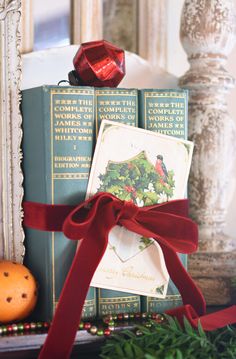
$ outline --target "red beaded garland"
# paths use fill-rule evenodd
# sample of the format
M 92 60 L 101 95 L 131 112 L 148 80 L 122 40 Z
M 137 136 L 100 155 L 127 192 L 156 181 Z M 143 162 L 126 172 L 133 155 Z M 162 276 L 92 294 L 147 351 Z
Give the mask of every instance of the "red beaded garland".
M 130 319 L 136 319 L 134 320 L 141 319 L 143 322 L 145 319 L 144 325 L 147 327 L 151 327 L 152 323 L 149 321 L 145 321 L 151 319 L 154 320 L 158 323 L 162 323 L 165 319 L 163 315 L 156 313 L 118 313 L 120 314 L 109 315 L 103 318 L 103 322 L 108 326 L 106 328 L 98 327 L 91 322 L 87 321 L 88 322 L 80 322 L 79 330 L 87 330 L 90 334 L 95 335 L 109 337 L 115 329 L 115 321 L 122 321 Z M 15 323 L 7 325 L 0 326 L 0 336 L 24 331 L 26 332 L 33 331 L 40 332 L 40 330 L 47 331 L 50 326 L 50 322 L 31 322 L 29 323 L 21 323 L 15 324 Z M 136 330 L 136 335 L 138 336 L 143 334 L 138 330 Z

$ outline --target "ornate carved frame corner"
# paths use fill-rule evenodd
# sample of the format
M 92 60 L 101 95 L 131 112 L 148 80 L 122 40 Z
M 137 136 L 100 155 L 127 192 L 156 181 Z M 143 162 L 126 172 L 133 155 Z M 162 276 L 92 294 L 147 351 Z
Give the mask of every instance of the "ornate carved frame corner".
M 20 101 L 21 66 L 20 47 L 20 31 L 19 31 L 21 11 L 21 0 L 0 0 L 0 51 L 1 55 L 0 68 L 0 119 L 1 123 L 0 142 L 0 153 L 1 157 L 0 166 L 1 170 L 0 183 L 0 258 L 4 258 L 22 262 L 24 254 L 24 232 L 22 226 L 22 207 L 23 189 L 22 185 L 23 181 L 23 176 L 21 168 L 22 155 L 21 150 L 22 131 L 21 127 L 22 121 L 19 105 Z

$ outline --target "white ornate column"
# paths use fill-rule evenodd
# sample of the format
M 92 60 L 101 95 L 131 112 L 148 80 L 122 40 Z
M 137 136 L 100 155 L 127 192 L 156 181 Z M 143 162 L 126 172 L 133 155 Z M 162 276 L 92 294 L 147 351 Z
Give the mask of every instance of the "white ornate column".
M 138 35 L 138 54 L 142 57 L 149 61 L 153 66 L 159 66 L 163 68 L 167 68 L 167 27 L 168 5 L 168 0 L 139 0 L 138 3 L 139 7 L 138 12 L 138 24 L 139 28 Z
M 71 43 L 74 44 L 82 44 L 80 43 L 96 40 L 101 40 L 103 37 L 103 0 L 71 0 Z
M 233 0 L 186 0 L 183 9 L 180 35 L 183 46 L 188 56 L 190 68 L 179 81 L 180 86 L 190 90 L 189 107 L 189 138 L 195 142 L 195 149 L 189 187 L 189 192 L 191 211 L 191 215 L 199 223 L 199 252 L 190 257 L 189 270 L 202 288 L 207 300 L 208 304 L 225 304 L 231 301 L 234 295 L 233 283 L 236 277 L 236 241 L 224 234 L 225 218 L 235 179 L 235 172 L 234 167 L 236 152 L 236 132 L 234 121 L 228 116 L 226 98 L 227 93 L 234 85 L 234 79 L 224 68 L 227 58 L 235 43 L 236 33 L 236 14 Z

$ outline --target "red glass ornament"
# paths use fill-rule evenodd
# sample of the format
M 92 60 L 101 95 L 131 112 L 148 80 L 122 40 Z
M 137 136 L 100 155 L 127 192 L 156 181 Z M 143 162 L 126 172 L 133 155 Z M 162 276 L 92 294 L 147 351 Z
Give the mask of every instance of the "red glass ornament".
M 124 50 L 123 50 L 104 40 L 82 43 L 73 60 L 75 70 L 69 73 L 69 81 L 71 85 L 83 85 L 99 87 L 117 87 L 120 82 L 123 78 L 125 74 L 125 59 Z

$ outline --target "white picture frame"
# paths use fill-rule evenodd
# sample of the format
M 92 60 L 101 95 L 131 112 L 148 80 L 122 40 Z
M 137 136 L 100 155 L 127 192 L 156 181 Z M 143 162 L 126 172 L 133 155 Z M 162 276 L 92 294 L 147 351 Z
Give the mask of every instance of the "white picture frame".
M 0 119 L 1 123 L 0 152 L 0 166 L 1 170 L 0 183 L 0 258 L 22 262 L 24 254 L 24 232 L 22 226 L 22 207 L 23 189 L 22 185 L 23 181 L 23 176 L 21 168 L 21 164 L 22 154 L 20 149 L 22 137 L 22 131 L 21 126 L 22 120 L 19 107 L 20 97 L 21 66 L 20 49 L 20 31 L 19 31 L 21 11 L 21 0 L 0 0 L 0 51 L 1 55 L 0 70 Z

